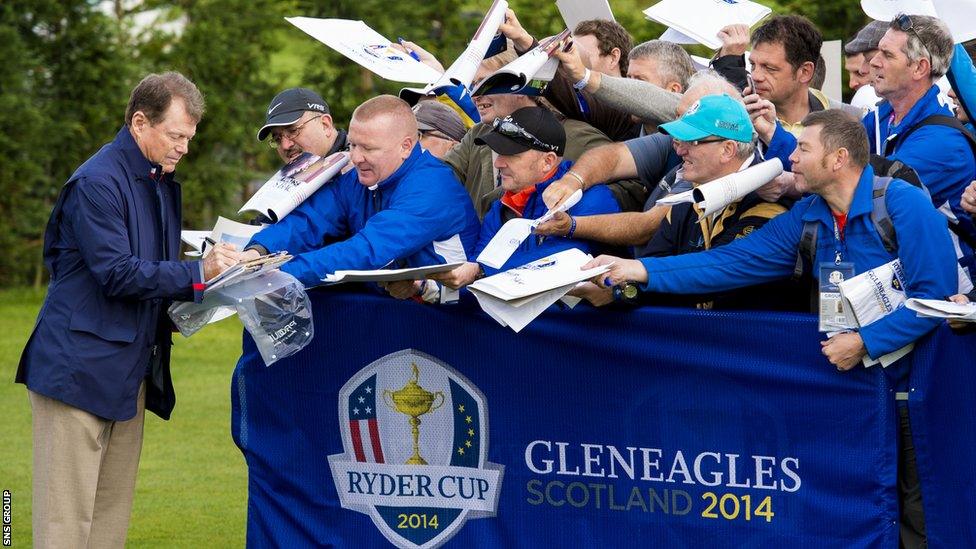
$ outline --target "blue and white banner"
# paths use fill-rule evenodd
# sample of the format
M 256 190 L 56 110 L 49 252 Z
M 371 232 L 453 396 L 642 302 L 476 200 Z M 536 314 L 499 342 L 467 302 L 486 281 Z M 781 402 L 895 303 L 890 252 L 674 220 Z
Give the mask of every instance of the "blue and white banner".
M 249 467 L 248 546 L 433 547 L 616 547 L 657 541 L 669 546 L 741 547 L 768 544 L 839 547 L 896 547 L 898 538 L 897 465 L 897 417 L 892 385 L 880 367 L 840 373 L 821 355 L 815 317 L 808 315 L 725 313 L 649 308 L 634 310 L 550 310 L 518 335 L 500 327 L 470 303 L 437 307 L 362 294 L 311 291 L 316 337 L 302 352 L 266 368 L 246 334 L 243 355 L 234 375 L 232 431 Z M 947 546 L 974 546 L 976 428 L 970 419 L 976 388 L 970 375 L 976 353 L 976 336 L 955 336 L 945 328 L 916 345 L 910 403 L 931 544 Z

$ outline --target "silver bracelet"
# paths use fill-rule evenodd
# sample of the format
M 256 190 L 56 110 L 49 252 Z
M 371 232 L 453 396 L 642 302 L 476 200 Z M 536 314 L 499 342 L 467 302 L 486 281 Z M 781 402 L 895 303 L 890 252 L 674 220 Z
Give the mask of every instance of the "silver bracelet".
M 581 191 L 585 190 L 585 184 L 583 178 L 576 172 L 572 170 L 568 170 L 565 175 L 571 176 L 577 180 L 580 184 L 580 189 Z

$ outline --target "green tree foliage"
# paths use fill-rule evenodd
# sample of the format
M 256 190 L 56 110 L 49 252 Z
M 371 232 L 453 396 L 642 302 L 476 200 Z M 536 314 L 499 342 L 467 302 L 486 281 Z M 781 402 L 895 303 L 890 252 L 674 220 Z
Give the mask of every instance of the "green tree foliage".
M 0 86 L 0 135 L 0 214 L 0 237 L 5 253 L 0 256 L 0 284 L 38 280 L 41 275 L 41 246 L 46 219 L 60 187 L 76 167 L 119 129 L 131 76 L 131 64 L 120 49 L 115 27 L 108 17 L 96 11 L 85 1 L 32 1 L 5 1 L 0 9 L 0 54 L 4 60 L 5 73 Z
M 153 62 L 159 70 L 171 68 L 182 72 L 197 84 L 205 96 L 207 111 L 191 144 L 191 151 L 178 168 L 184 187 L 185 226 L 204 228 L 212 225 L 217 214 L 232 216 L 242 202 L 243 192 L 248 182 L 270 169 L 272 157 L 266 145 L 256 142 L 256 131 L 265 118 L 265 106 L 276 91 L 276 83 L 268 81 L 266 69 L 271 52 L 281 46 L 273 30 L 276 25 L 284 24 L 283 15 L 288 12 L 289 3 L 276 0 L 187 0 L 178 4 L 186 25 L 179 39 Z

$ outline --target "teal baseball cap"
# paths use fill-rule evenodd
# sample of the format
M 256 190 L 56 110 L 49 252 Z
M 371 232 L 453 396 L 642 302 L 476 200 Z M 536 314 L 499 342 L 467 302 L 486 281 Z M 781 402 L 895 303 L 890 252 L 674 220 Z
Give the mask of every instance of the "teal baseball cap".
M 658 130 L 682 141 L 691 141 L 700 140 L 710 136 L 716 136 L 740 142 L 750 142 L 753 138 L 753 125 L 744 105 L 727 94 L 704 96 L 689 107 L 680 119 L 660 125 Z

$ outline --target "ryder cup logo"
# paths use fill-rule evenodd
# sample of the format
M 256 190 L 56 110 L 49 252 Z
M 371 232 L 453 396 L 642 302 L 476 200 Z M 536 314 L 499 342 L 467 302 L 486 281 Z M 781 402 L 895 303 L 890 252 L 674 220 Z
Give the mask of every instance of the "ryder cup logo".
M 339 394 L 339 411 L 344 453 L 329 456 L 329 462 L 342 507 L 369 515 L 382 534 L 393 544 L 402 548 L 431 548 L 440 546 L 456 534 L 467 519 L 495 516 L 504 466 L 486 462 L 488 446 L 488 422 L 485 398 L 478 389 L 451 367 L 424 353 L 407 349 L 383 357 L 361 370 L 344 385 Z

